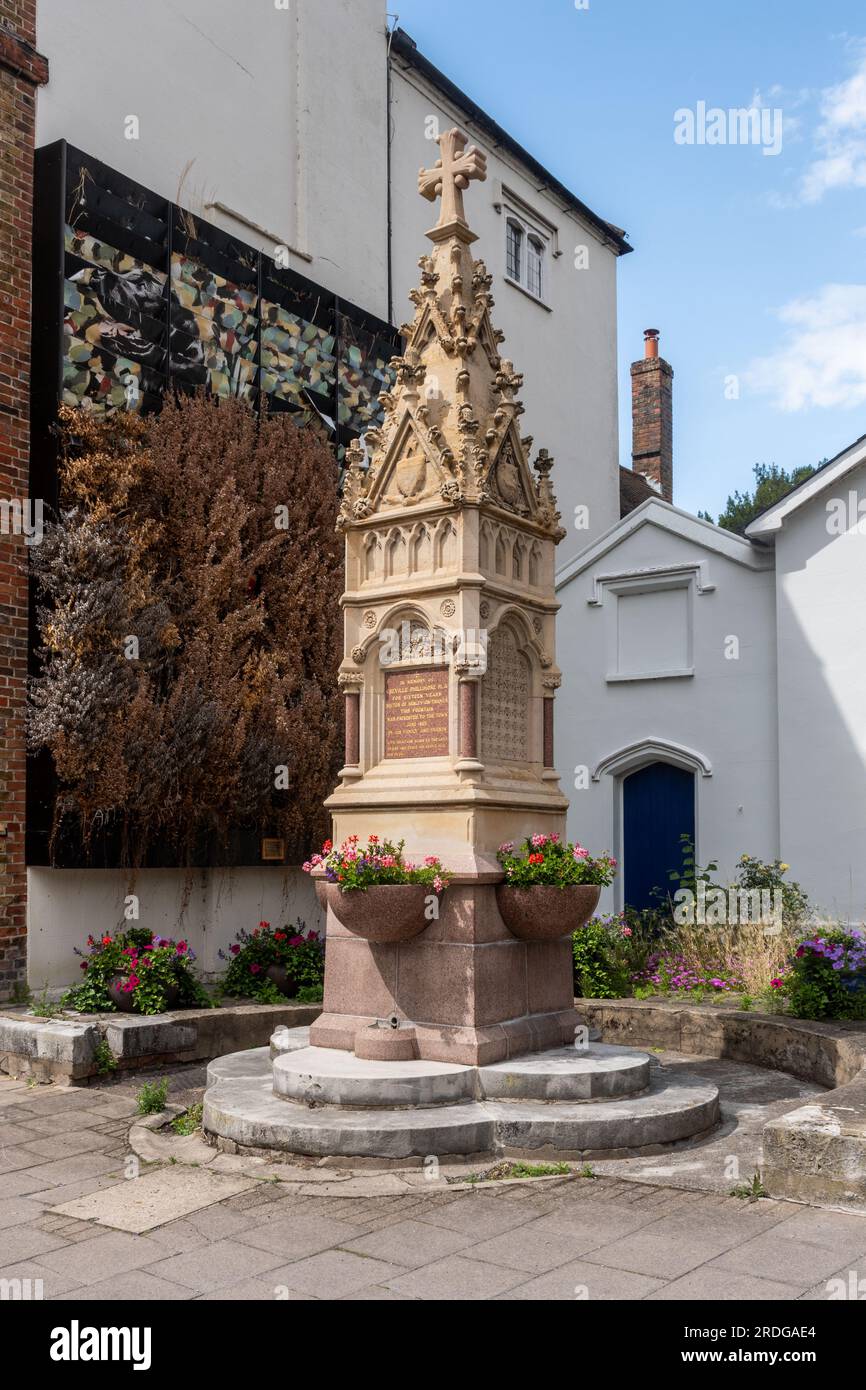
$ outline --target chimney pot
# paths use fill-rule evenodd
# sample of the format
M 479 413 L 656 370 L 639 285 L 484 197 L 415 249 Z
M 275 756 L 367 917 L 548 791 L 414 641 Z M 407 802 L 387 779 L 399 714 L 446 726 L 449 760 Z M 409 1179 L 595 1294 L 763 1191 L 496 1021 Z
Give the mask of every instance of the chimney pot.
M 658 356 L 658 351 L 659 329 L 649 328 L 644 331 L 645 349 L 645 359 L 656 359 Z

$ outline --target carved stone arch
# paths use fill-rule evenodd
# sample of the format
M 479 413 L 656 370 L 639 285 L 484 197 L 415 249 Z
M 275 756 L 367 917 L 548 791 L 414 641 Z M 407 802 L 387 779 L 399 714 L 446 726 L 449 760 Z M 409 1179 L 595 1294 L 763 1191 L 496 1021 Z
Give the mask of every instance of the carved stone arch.
M 495 531 L 490 522 L 484 519 L 481 524 L 479 539 L 479 559 L 481 571 L 488 573 L 492 571 L 495 547 Z
M 541 581 L 542 557 L 541 545 L 535 540 L 530 548 L 528 564 L 528 582 L 531 587 L 536 588 L 540 587 Z
M 408 573 L 408 548 L 406 538 L 402 528 L 397 527 L 389 531 L 385 549 L 385 577 L 390 578 Z
M 364 545 L 363 577 L 366 582 L 373 582 L 383 577 L 384 571 L 384 558 L 381 537 L 375 532 L 371 532 L 367 538 Z
M 444 518 L 437 526 L 434 545 L 434 561 L 436 569 L 445 569 L 455 566 L 457 559 L 457 530 L 451 518 Z
M 428 615 L 418 606 L 405 601 L 397 603 L 384 615 L 374 640 L 379 641 L 380 665 L 391 666 L 410 662 L 446 664 L 451 660 L 451 648 L 448 635 L 442 627 L 433 623 Z
M 425 523 L 420 522 L 413 528 L 409 545 L 409 573 L 414 574 L 431 570 L 433 566 L 433 546 L 429 529 Z
M 526 575 L 526 565 L 527 561 L 525 540 L 519 534 L 515 539 L 512 554 L 512 579 L 516 582 L 523 582 Z
M 497 532 L 495 546 L 495 574 L 507 577 L 510 571 L 511 548 L 509 534 L 505 528 L 500 527 Z
M 512 604 L 506 604 L 498 610 L 488 628 L 488 640 L 503 624 L 511 627 L 519 639 L 521 647 L 528 657 L 532 655 L 539 668 L 546 662 L 546 655 L 539 636 L 534 630 L 527 614 L 520 608 Z

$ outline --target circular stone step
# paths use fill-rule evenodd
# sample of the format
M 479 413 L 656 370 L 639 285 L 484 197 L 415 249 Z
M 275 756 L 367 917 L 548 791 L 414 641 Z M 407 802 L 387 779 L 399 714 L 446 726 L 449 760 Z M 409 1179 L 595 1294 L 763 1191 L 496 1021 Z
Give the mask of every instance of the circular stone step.
M 441 1155 L 471 1155 L 492 1153 L 495 1142 L 495 1122 L 482 1105 L 473 1102 L 420 1109 L 347 1110 L 343 1108 L 310 1108 L 275 1096 L 269 1074 L 256 1083 L 247 1079 L 220 1082 L 206 1092 L 203 1113 L 204 1131 L 246 1149 L 261 1149 L 315 1157 L 335 1155 L 395 1159 Z
M 478 1075 L 481 1095 L 489 1099 L 515 1100 L 524 1099 L 579 1102 L 633 1095 L 646 1090 L 650 1083 L 650 1056 L 635 1050 L 596 1043 L 582 1049 L 566 1047 L 523 1056 L 478 1068 Z
M 692 1079 L 690 1072 L 665 1069 L 653 1077 L 647 1093 L 597 1104 L 536 1100 L 510 1101 L 482 1100 L 412 1109 L 405 1107 L 355 1109 L 333 1106 L 310 1106 L 274 1094 L 272 1070 L 267 1048 L 218 1060 L 216 1067 L 223 1077 L 206 1090 L 202 1125 L 206 1133 L 234 1148 L 323 1157 L 328 1155 L 393 1159 L 442 1155 L 560 1156 L 574 1158 L 652 1150 L 708 1132 L 720 1119 L 717 1087 Z
M 380 1107 L 419 1107 L 454 1104 L 475 1098 L 477 1068 L 434 1061 L 412 1060 L 396 1062 L 364 1060 L 347 1051 L 315 1047 L 308 1047 L 279 1056 L 273 1063 L 273 1090 L 278 1097 L 311 1105 L 327 1105 L 357 1108 Z

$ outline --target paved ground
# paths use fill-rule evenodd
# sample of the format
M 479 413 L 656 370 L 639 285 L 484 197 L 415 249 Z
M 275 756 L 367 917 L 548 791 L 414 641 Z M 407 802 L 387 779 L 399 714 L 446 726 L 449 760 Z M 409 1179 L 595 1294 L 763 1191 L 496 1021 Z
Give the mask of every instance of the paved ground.
M 658 1157 L 593 1164 L 598 1176 L 456 1191 L 443 1181 L 395 1195 L 322 1195 L 261 1179 L 235 1195 L 139 1235 L 51 1212 L 54 1207 L 130 1180 L 127 1134 L 142 1076 L 88 1088 L 34 1087 L 0 1078 L 0 1279 L 41 1279 L 46 1299 L 582 1299 L 827 1299 L 835 1289 L 830 1280 L 866 1277 L 866 1217 L 768 1201 L 747 1203 L 727 1195 L 735 1179 L 749 1178 L 759 1153 L 757 1134 L 765 1114 L 789 1107 L 816 1091 L 775 1074 L 703 1061 L 695 1069 L 715 1079 L 723 1093 L 725 1124 L 709 1144 Z M 172 1074 L 171 1099 L 185 1104 L 201 1096 L 202 1069 L 189 1067 Z M 180 1175 L 175 1167 L 147 1168 L 159 1182 Z

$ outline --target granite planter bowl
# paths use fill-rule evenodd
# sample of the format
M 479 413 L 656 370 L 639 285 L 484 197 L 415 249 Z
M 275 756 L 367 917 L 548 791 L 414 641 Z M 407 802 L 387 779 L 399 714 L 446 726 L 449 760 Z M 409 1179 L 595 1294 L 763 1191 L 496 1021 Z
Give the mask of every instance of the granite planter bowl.
M 297 992 L 297 981 L 290 974 L 286 966 L 275 963 L 268 966 L 266 972 L 267 978 L 271 980 L 279 991 L 287 998 L 293 998 Z
M 119 974 L 111 978 L 107 986 L 107 991 L 117 1011 L 124 1012 L 136 1012 L 134 997 L 134 991 L 124 991 L 123 986 L 127 977 Z M 179 987 L 172 985 L 166 989 L 165 1009 L 170 1009 L 175 1005 L 179 996 Z
M 522 941 L 533 942 L 556 940 L 572 933 L 587 922 L 596 908 L 601 892 L 600 886 L 585 884 L 560 887 L 549 885 L 537 885 L 523 887 L 501 884 L 496 888 L 497 904 L 502 918 L 511 933 Z
M 422 932 L 428 923 L 424 913 L 425 901 L 431 890 L 424 884 L 377 885 L 362 889 L 343 891 L 338 884 L 328 883 L 327 888 L 327 901 L 336 918 L 346 930 L 373 943 L 391 943 L 409 940 Z

